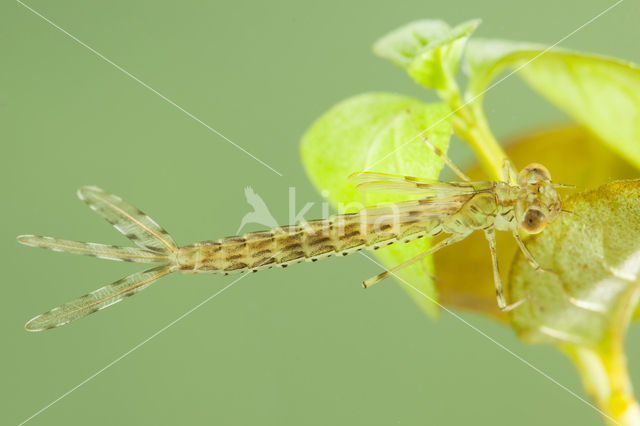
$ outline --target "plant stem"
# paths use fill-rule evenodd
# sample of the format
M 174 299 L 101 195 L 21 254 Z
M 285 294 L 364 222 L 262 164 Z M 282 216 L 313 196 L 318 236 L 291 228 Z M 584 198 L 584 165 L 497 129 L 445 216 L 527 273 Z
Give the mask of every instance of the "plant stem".
M 640 299 L 640 282 L 634 282 L 626 290 L 617 309 L 613 313 L 610 320 L 610 327 L 606 336 L 596 348 L 584 346 L 571 346 L 567 345 L 562 348 L 574 362 L 582 377 L 585 388 L 601 411 L 607 423 L 611 425 L 634 426 L 640 426 L 640 407 L 634 396 L 631 382 L 628 375 L 626 358 L 623 345 L 624 337 L 629 323 Z
M 471 104 L 463 106 L 456 114 L 457 118 L 461 116 L 462 120 L 453 120 L 454 130 L 466 141 L 470 144 L 486 171 L 496 180 L 505 179 L 502 175 L 502 167 L 505 161 L 508 157 L 492 133 L 481 105 L 478 101 Z
M 613 347 L 598 350 L 582 347 L 563 347 L 564 350 L 574 362 L 582 378 L 586 390 L 593 400 L 609 425 L 636 426 L 640 425 L 640 407 L 635 399 L 628 374 L 624 352 L 621 344 Z
M 494 180 L 501 180 L 506 178 L 502 174 L 503 164 L 508 157 L 493 135 L 490 129 L 480 101 L 472 102 L 468 104 L 464 104 L 459 96 L 450 96 L 450 106 L 455 113 L 453 120 L 454 131 L 473 148 L 485 169 Z

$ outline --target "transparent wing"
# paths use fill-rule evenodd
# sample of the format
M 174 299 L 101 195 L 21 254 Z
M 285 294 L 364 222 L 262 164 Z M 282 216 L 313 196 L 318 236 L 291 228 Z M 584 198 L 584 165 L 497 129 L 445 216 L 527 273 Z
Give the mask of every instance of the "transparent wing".
M 461 182 L 442 182 L 435 180 L 429 180 L 415 177 L 369 172 L 361 172 L 353 174 L 349 178 L 356 184 L 358 189 L 370 192 L 402 193 L 407 194 L 420 194 L 433 197 L 444 196 L 470 195 L 479 192 L 490 190 L 495 184 L 491 181 Z
M 24 327 L 29 331 L 39 331 L 59 327 L 103 309 L 139 292 L 156 280 L 172 272 L 170 265 L 163 265 L 141 272 L 135 273 L 69 302 L 57 307 L 30 320 Z
M 119 231 L 141 248 L 165 254 L 171 253 L 177 248 L 177 244 L 170 235 L 151 218 L 135 207 L 115 195 L 96 187 L 83 187 L 78 192 L 78 197 L 86 203 Z
M 384 204 L 377 206 L 364 208 L 358 213 L 362 222 L 379 224 L 397 222 L 402 223 L 431 221 L 435 220 L 440 221 L 455 213 L 469 200 L 475 195 L 471 194 L 444 197 L 426 198 L 418 200 L 412 200 L 395 203 Z
M 22 235 L 17 237 L 18 242 L 25 245 L 33 247 L 38 247 L 55 251 L 91 256 L 104 259 L 142 263 L 156 263 L 169 260 L 169 256 L 143 249 L 132 247 L 123 247 L 86 242 L 80 242 L 42 236 L 28 235 Z

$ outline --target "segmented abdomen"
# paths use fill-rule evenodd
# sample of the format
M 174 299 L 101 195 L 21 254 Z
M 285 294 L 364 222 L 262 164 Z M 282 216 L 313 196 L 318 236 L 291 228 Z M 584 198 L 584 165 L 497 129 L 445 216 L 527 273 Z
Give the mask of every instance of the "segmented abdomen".
M 398 242 L 407 242 L 428 235 L 437 235 L 441 230 L 441 223 L 436 220 L 428 221 L 420 220 L 397 223 L 364 223 L 359 213 L 333 216 L 328 219 L 305 222 L 298 225 L 280 227 L 265 231 L 248 233 L 243 235 L 202 242 L 180 248 L 177 255 L 178 268 L 187 272 L 218 272 L 229 273 L 250 270 L 256 271 L 275 266 L 285 267 L 292 263 L 307 261 L 313 262 L 334 255 L 347 255 L 362 249 L 375 249 Z

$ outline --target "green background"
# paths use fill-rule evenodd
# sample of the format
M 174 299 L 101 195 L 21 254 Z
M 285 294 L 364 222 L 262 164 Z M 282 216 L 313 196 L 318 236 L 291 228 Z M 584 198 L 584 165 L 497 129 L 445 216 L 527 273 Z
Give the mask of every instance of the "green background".
M 369 2 L 113 1 L 109 2 L 32 0 L 31 7 L 282 173 L 278 176 L 15 1 L 0 5 L 0 43 L 4 60 L 0 73 L 1 208 L 0 256 L 2 260 L 0 424 L 18 424 L 232 281 L 216 275 L 171 275 L 141 295 L 70 326 L 44 333 L 30 334 L 22 329 L 28 318 L 142 267 L 46 252 L 17 245 L 15 236 L 24 232 L 123 245 L 126 240 L 77 200 L 74 194 L 77 187 L 92 183 L 120 195 L 145 211 L 184 244 L 233 234 L 249 210 L 242 190 L 249 185 L 264 198 L 277 220 L 288 221 L 288 187 L 296 187 L 298 208 L 315 201 L 309 217 L 321 215 L 320 198 L 307 179 L 299 159 L 298 143 L 304 131 L 321 113 L 340 100 L 362 92 L 384 90 L 433 99 L 400 71 L 371 53 L 371 44 L 387 31 L 419 18 L 442 18 L 453 24 L 475 17 L 484 19 L 478 35 L 552 44 L 606 8 L 614 1 L 440 1 Z M 598 413 L 448 313 L 435 321 L 424 316 L 400 287 L 391 281 L 364 293 L 360 281 L 379 272 L 376 266 L 359 256 L 250 275 L 35 417 L 29 424 L 417 425 L 488 424 L 492 425 L 601 424 Z M 489 119 L 500 138 L 566 119 L 513 76 L 487 95 Z M 640 61 L 637 32 L 640 4 L 628 0 L 566 41 L 562 46 Z M 553 348 L 524 346 L 507 327 L 476 315 L 461 313 L 463 318 L 582 396 L 584 392 L 572 365 Z M 632 327 L 627 344 L 632 378 L 640 387 L 640 329 Z M 456 144 L 453 157 L 470 160 L 469 151 Z

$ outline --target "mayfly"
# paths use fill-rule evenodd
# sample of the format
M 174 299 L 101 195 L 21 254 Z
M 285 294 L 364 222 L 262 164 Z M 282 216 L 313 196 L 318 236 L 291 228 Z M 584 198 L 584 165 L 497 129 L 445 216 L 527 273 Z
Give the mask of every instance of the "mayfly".
M 457 182 L 447 182 L 370 172 L 355 173 L 351 178 L 361 190 L 413 194 L 420 199 L 364 208 L 356 213 L 335 215 L 328 218 L 210 241 L 180 247 L 168 233 L 151 218 L 119 197 L 96 187 L 83 187 L 78 192 L 79 198 L 138 246 L 126 247 L 72 241 L 33 235 L 20 235 L 17 240 L 23 244 L 57 251 L 93 256 L 105 259 L 144 263 L 163 264 L 128 276 L 33 318 L 25 326 L 28 331 L 39 331 L 64 325 L 116 303 L 139 292 L 160 278 L 173 272 L 210 273 L 217 272 L 225 274 L 260 270 L 275 266 L 283 267 L 304 261 L 314 262 L 334 255 L 347 255 L 363 249 L 376 249 L 398 242 L 408 242 L 425 236 L 434 237 L 442 233 L 449 235 L 424 252 L 391 269 L 365 281 L 363 285 L 367 287 L 391 275 L 396 271 L 466 237 L 475 230 L 483 230 L 488 241 L 492 257 L 497 303 L 501 310 L 512 310 L 527 299 L 507 304 L 502 288 L 496 255 L 495 230 L 510 231 L 533 268 L 541 270 L 520 236 L 520 227 L 529 233 L 539 233 L 562 212 L 562 203 L 556 189 L 565 185 L 553 184 L 548 170 L 539 164 L 531 164 L 522 170 L 514 182 L 511 178 L 511 168 L 507 162 L 504 168 L 505 181 L 472 181 L 445 157 L 445 161 L 462 180 Z

